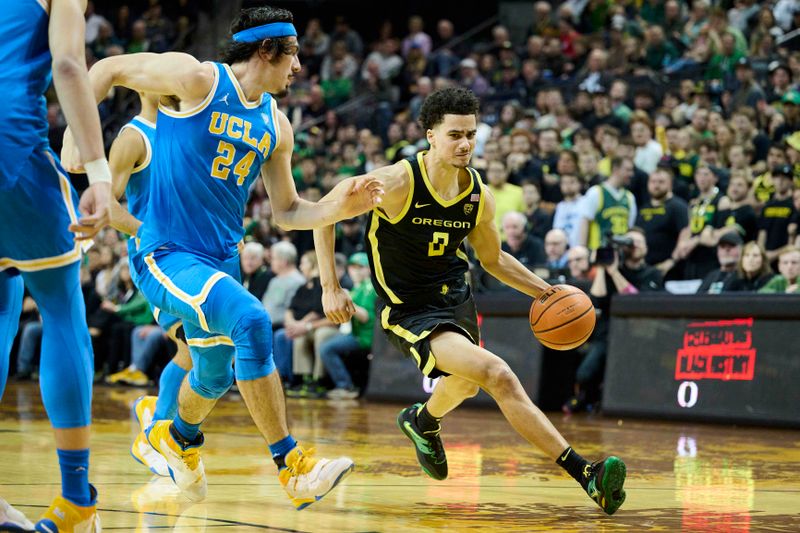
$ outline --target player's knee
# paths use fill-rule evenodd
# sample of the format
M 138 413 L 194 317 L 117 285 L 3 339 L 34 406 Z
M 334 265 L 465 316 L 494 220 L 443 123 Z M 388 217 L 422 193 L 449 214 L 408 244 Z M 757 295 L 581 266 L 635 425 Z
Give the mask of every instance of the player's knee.
M 271 346 L 272 326 L 271 318 L 264 308 L 259 305 L 251 305 L 240 314 L 232 333 L 232 337 L 237 349 L 241 346 L 255 347 L 260 345 Z
M 507 395 L 513 392 L 516 388 L 518 384 L 518 380 L 516 376 L 510 368 L 507 363 L 499 359 L 488 366 L 486 371 L 483 385 L 486 390 L 495 397 Z
M 217 399 L 223 396 L 230 388 L 233 383 L 234 377 L 233 370 L 230 364 L 228 364 L 218 372 L 202 372 L 196 371 L 196 367 L 189 374 L 190 385 L 193 391 L 204 398 L 209 399 Z

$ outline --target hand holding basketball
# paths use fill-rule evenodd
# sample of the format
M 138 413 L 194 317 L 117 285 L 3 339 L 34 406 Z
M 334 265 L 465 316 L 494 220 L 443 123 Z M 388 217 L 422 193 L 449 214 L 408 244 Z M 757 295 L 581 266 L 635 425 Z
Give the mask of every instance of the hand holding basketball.
M 544 345 L 555 350 L 568 350 L 576 348 L 588 340 L 594 328 L 596 319 L 594 309 L 590 299 L 583 291 L 575 287 L 567 285 L 554 285 L 544 292 L 533 302 L 529 315 L 530 324 L 535 336 Z

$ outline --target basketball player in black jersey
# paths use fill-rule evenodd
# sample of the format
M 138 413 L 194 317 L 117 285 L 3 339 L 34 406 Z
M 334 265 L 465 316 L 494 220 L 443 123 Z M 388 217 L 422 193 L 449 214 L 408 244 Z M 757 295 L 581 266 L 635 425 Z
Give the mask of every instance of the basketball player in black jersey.
M 423 373 L 432 378 L 442 376 L 427 403 L 405 408 L 398 416 L 398 426 L 414 444 L 421 468 L 434 480 L 447 477 L 446 457 L 440 435 L 442 417 L 482 388 L 496 400 L 503 413 L 517 432 L 564 468 L 608 514 L 613 514 L 624 501 L 625 464 L 616 456 L 591 464 L 576 453 L 526 394 L 518 379 L 503 359 L 480 347 L 475 305 L 466 278 L 468 264 L 463 241 L 468 238 L 484 269 L 502 282 L 536 299 L 549 285 L 500 248 L 500 238 L 494 222 L 495 204 L 492 194 L 483 186 L 477 172 L 468 166 L 474 148 L 479 101 L 468 89 L 448 88 L 431 94 L 421 108 L 420 121 L 427 134 L 430 150 L 370 173 L 383 182 L 385 193 L 382 204 L 371 212 L 366 238 L 373 283 L 379 296 L 378 318 L 390 341 L 412 359 Z M 332 227 L 315 230 L 315 242 L 320 264 L 324 308 L 329 319 L 340 323 L 348 320 L 355 310 L 345 291 L 338 285 L 333 260 L 334 233 Z

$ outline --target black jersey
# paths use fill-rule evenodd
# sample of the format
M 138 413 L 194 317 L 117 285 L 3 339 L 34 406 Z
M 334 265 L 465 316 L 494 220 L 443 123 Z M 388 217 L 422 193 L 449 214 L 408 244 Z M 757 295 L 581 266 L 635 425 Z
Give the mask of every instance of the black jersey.
M 469 265 L 463 241 L 480 220 L 484 202 L 483 190 L 478 172 L 470 168 L 471 183 L 453 199 L 445 201 L 435 191 L 427 175 L 423 160 L 424 151 L 402 161 L 410 177 L 409 195 L 401 212 L 393 219 L 388 218 L 379 208 L 373 209 L 367 228 L 366 247 L 370 262 L 373 284 L 380 298 L 388 305 L 395 307 L 430 305 L 448 307 L 462 303 L 470 294 L 465 278 Z

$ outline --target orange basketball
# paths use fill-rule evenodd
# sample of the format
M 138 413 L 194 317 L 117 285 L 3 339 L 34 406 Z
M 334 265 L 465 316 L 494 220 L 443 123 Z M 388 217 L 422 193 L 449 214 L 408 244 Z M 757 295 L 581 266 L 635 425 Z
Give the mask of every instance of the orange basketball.
M 567 285 L 554 285 L 539 296 L 532 304 L 529 315 L 530 324 L 534 334 L 543 345 L 555 350 L 569 350 L 577 347 L 584 343 L 590 336 L 594 328 L 596 319 L 594 308 L 589 297 L 581 290 L 575 287 Z

